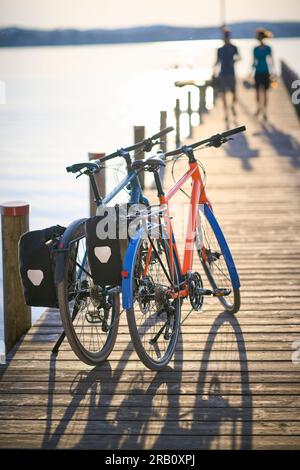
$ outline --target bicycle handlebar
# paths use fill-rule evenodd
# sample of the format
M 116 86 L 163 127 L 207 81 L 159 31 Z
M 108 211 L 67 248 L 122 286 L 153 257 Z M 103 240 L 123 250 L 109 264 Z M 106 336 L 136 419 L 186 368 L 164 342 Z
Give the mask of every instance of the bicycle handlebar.
M 143 148 L 144 151 L 147 152 L 151 151 L 155 143 L 154 141 L 174 130 L 172 126 L 166 128 L 146 139 L 142 141 L 125 148 L 120 149 L 110 154 L 106 155 L 91 163 L 85 162 L 87 163 L 82 163 L 74 164 L 66 168 L 67 172 L 75 173 L 85 168 L 92 171 L 98 171 L 101 167 L 101 163 L 112 159 L 118 157 L 122 157 L 124 153 L 126 153 Z
M 153 141 L 165 135 L 174 130 L 174 128 L 172 127 L 168 127 L 146 139 L 142 141 L 132 145 L 125 148 L 120 149 L 113 153 L 105 156 L 99 159 L 100 162 L 106 161 L 119 156 L 122 156 L 122 152 L 126 152 L 125 153 L 140 149 L 140 148 L 144 147 L 144 151 L 148 152 L 152 150 L 153 145 Z
M 242 126 L 226 131 L 222 133 L 216 134 L 208 138 L 201 141 L 199 141 L 190 145 L 181 147 L 181 148 L 165 153 L 165 157 L 171 156 L 175 156 L 183 153 L 186 148 L 194 149 L 198 147 L 203 145 L 219 147 L 220 146 L 227 141 L 230 136 L 237 134 L 246 130 L 246 126 Z
M 222 136 L 226 138 L 232 135 L 238 134 L 238 133 L 246 131 L 246 126 L 244 125 L 224 132 L 223 131 Z
M 161 137 L 162 137 L 170 132 L 172 132 L 174 129 L 174 127 L 170 126 L 153 135 L 150 139 L 151 140 L 155 140 Z

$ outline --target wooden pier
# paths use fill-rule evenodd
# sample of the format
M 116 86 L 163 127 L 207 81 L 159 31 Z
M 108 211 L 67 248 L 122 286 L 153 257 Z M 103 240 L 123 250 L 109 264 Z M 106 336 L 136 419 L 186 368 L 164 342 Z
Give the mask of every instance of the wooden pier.
M 193 313 L 184 324 L 174 359 L 166 371 L 157 374 L 145 369 L 133 350 L 124 315 L 115 349 L 108 362 L 101 367 L 93 368 L 86 366 L 77 359 L 65 340 L 57 357 L 51 355 L 51 350 L 62 329 L 58 310 L 47 311 L 14 348 L 1 368 L 0 399 L 0 447 L 21 448 L 136 449 L 300 449 L 300 351 L 300 296 L 300 142 L 299 121 L 284 85 L 271 91 L 270 122 L 259 122 L 254 116 L 254 91 L 244 89 L 240 83 L 237 122 L 231 120 L 230 127 L 246 123 L 248 131 L 218 150 L 210 149 L 198 154 L 207 170 L 207 192 L 233 252 L 241 278 L 242 309 L 236 317 L 223 313 L 217 299 L 207 299 L 203 311 Z M 222 106 L 218 101 L 214 110 L 204 116 L 204 124 L 194 130 L 193 140 L 225 129 Z M 171 171 L 169 166 L 165 174 L 165 186 L 172 186 Z M 180 161 L 174 174 L 182 174 L 187 163 Z M 183 317 L 190 307 L 184 304 Z M 186 202 L 184 195 L 180 195 L 180 201 Z

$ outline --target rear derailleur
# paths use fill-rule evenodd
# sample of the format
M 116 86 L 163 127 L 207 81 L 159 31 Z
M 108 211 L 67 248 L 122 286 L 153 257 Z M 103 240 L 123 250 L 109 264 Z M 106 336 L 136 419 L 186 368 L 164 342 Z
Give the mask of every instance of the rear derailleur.
M 88 303 L 86 307 L 85 317 L 87 322 L 91 324 L 101 324 L 101 328 L 103 332 L 108 332 L 109 330 L 108 320 L 109 316 L 109 312 L 112 306 L 111 302 L 110 297 L 106 292 L 105 288 L 93 284 L 89 285 L 87 281 L 84 281 L 81 284 L 82 294 L 82 298 L 90 297 L 91 303 L 90 309 Z M 86 285 L 82 285 L 86 282 Z

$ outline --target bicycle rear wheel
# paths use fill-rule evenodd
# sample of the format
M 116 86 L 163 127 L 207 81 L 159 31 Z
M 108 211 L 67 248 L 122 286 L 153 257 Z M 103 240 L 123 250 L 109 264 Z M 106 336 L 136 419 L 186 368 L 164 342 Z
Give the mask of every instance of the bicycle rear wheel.
M 199 210 L 199 215 L 198 224 L 196 232 L 196 245 L 198 254 L 205 273 L 213 290 L 224 291 L 230 292 L 229 295 L 217 297 L 225 310 L 233 314 L 238 312 L 240 308 L 240 299 L 239 278 L 230 252 L 224 236 L 212 212 L 208 206 L 203 205 Z
M 178 290 L 179 278 L 176 262 L 174 264 L 174 273 L 171 269 L 169 242 L 161 238 L 141 240 L 134 262 L 133 296 L 134 302 L 133 307 L 127 310 L 127 318 L 130 334 L 137 354 L 145 366 L 153 370 L 160 370 L 166 367 L 173 355 L 177 342 L 180 325 L 181 301 L 173 295 Z
M 101 288 L 93 283 L 86 253 L 85 226 L 83 223 L 71 236 L 70 249 L 65 259 L 63 281 L 59 282 L 57 286 L 58 301 L 63 325 L 67 338 L 74 352 L 80 360 L 90 365 L 98 365 L 107 359 L 113 348 L 116 340 L 118 329 L 120 307 L 119 292 L 107 293 L 106 289 Z

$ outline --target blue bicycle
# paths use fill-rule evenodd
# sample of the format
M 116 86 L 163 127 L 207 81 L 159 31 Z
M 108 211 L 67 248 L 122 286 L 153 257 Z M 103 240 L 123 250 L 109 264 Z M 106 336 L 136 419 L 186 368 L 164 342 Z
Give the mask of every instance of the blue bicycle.
M 87 253 L 86 238 L 86 217 L 75 221 L 69 225 L 63 235 L 57 252 L 55 274 L 55 280 L 60 312 L 65 334 L 75 354 L 84 362 L 90 365 L 100 364 L 107 359 L 114 347 L 118 331 L 120 311 L 120 286 L 112 285 L 99 285 L 94 282 Z M 72 165 L 66 171 L 77 174 L 89 176 L 97 207 L 105 207 L 124 189 L 129 190 L 129 204 L 141 204 L 150 206 L 143 194 L 138 175 L 141 171 L 133 167 L 130 155 L 131 151 L 150 152 L 154 145 L 159 144 L 159 139 L 174 129 L 170 127 L 137 144 L 124 148 L 93 162 L 85 162 Z M 103 162 L 119 157 L 125 159 L 127 170 L 127 174 L 111 193 L 101 199 L 94 175 L 103 168 Z

